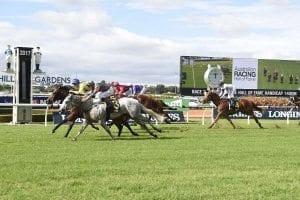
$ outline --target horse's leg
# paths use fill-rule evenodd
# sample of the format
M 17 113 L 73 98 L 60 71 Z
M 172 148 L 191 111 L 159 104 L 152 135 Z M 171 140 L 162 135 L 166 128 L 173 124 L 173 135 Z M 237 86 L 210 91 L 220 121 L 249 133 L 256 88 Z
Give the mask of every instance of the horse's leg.
M 139 135 L 133 131 L 128 123 L 128 119 L 130 118 L 125 115 L 122 115 L 113 119 L 113 123 L 111 124 L 115 124 L 117 127 L 119 131 L 118 133 L 118 137 L 120 137 L 123 129 L 123 126 L 126 126 L 129 131 L 130 131 L 132 135 L 137 136 Z
M 212 124 L 208 127 L 208 129 L 212 128 L 217 122 L 220 118 L 220 114 L 222 113 L 218 113 L 217 117 L 216 118 Z
M 255 121 L 261 129 L 262 128 L 263 128 L 261 124 L 258 120 L 256 116 L 255 117 L 254 112 L 251 116 L 253 117 Z
M 111 132 L 109 128 L 106 124 L 106 122 L 104 118 L 103 120 L 101 120 L 100 124 L 111 137 L 113 140 L 114 138 L 114 137 Z
M 68 135 L 70 131 L 75 123 L 75 121 L 72 121 L 71 124 L 70 124 L 68 129 L 64 136 L 64 137 L 68 137 Z
M 123 125 L 124 126 L 130 131 L 132 135 L 136 136 L 140 136 L 135 132 L 134 132 L 130 126 L 127 121 L 124 121 L 122 126 L 122 124 L 115 124 L 118 128 L 119 132 L 118 133 L 118 137 L 120 137 L 123 129 Z
M 92 125 L 90 126 L 96 130 L 99 130 L 98 126 L 97 128 L 93 123 L 89 124 Z
M 157 135 L 150 131 L 148 127 L 146 125 L 143 119 L 143 117 L 141 114 L 140 116 L 133 119 L 144 129 L 152 136 L 156 138 L 157 138 Z
M 82 124 L 81 128 L 77 134 L 73 139 L 75 142 L 80 135 L 81 135 L 88 125 L 89 123 L 88 124 L 86 120 L 84 120 Z
M 235 128 L 236 128 L 229 116 L 227 116 L 226 118 L 235 130 Z
M 120 137 L 123 129 L 123 125 L 121 124 L 117 124 L 119 123 L 115 124 L 117 126 L 118 130 L 118 137 Z
M 156 126 L 152 124 L 151 120 L 146 119 L 148 118 L 143 118 L 145 119 L 145 123 L 146 121 L 152 128 L 158 132 L 162 132 L 161 129 L 157 128 Z
M 130 131 L 132 135 L 136 136 L 140 136 L 135 132 L 133 131 L 129 124 L 127 120 L 123 122 L 123 125 Z M 122 127 L 123 129 L 123 126 Z
M 55 132 L 60 126 L 68 121 L 68 119 L 66 118 L 59 123 L 52 129 L 52 133 L 56 133 Z

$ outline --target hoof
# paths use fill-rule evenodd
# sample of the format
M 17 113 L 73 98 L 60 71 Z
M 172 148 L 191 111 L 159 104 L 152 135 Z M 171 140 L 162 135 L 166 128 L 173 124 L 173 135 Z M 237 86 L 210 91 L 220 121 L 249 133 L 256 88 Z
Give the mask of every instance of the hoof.
M 53 131 L 50 133 L 54 134 L 55 132 L 55 130 L 51 130 Z
M 168 118 L 167 117 L 164 121 L 168 124 L 171 124 L 171 120 Z
M 77 138 L 73 138 L 72 141 L 77 141 Z
M 97 127 L 94 129 L 99 130 L 99 128 Z

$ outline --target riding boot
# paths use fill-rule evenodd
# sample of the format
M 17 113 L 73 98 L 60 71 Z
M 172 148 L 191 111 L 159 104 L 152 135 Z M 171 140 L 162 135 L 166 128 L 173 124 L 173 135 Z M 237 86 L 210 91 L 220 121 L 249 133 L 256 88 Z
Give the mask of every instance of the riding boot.
M 229 110 L 232 111 L 234 110 L 233 99 L 231 97 L 229 100 Z
M 236 100 L 233 98 L 230 99 L 231 103 L 231 107 L 233 111 L 236 111 L 237 110 L 236 105 Z
M 107 125 L 111 125 L 110 116 L 113 111 L 113 105 L 108 99 L 106 102 L 106 123 Z

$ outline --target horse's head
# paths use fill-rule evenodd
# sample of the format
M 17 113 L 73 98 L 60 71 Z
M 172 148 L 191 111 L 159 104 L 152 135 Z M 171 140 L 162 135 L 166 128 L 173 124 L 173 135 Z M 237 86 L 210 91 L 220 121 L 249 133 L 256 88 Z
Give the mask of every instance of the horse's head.
M 206 103 L 210 101 L 214 102 L 215 104 L 215 102 L 220 100 L 220 97 L 215 92 L 211 91 L 206 91 L 204 94 L 204 98 L 202 99 L 202 103 Z
M 46 101 L 47 104 L 51 104 L 52 105 L 55 101 L 59 100 L 63 100 L 67 97 L 69 93 L 70 87 L 66 86 L 63 86 L 61 85 L 57 87 L 50 95 Z

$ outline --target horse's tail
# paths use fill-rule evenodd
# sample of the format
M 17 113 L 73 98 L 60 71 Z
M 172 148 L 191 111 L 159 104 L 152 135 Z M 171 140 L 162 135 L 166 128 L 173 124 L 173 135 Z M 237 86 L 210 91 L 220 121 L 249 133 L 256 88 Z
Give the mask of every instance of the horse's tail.
M 177 108 L 173 107 L 172 107 L 168 105 L 163 101 L 161 100 L 162 101 L 163 109 L 173 110 L 177 110 Z
M 156 120 L 160 122 L 164 122 L 165 121 L 165 117 L 156 113 L 150 109 L 147 108 L 141 104 L 141 108 L 144 113 L 148 114 L 156 119 Z

